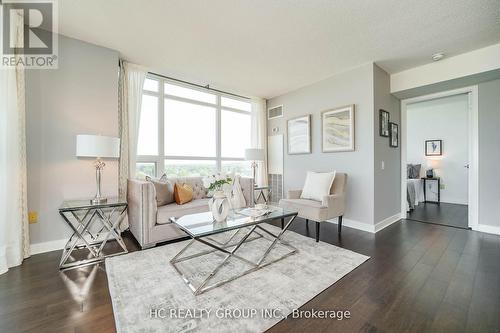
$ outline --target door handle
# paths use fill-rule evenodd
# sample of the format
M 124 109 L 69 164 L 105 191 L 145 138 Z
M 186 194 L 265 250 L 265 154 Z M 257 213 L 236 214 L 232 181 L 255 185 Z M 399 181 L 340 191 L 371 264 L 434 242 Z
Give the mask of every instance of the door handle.
M 468 163 L 463 166 L 468 169 L 470 168 L 470 165 Z

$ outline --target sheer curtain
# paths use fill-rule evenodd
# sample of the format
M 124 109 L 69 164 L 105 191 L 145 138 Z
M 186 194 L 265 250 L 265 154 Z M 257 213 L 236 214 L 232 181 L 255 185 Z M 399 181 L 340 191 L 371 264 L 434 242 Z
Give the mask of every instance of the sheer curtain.
M 251 142 L 252 148 L 264 149 L 265 160 L 256 162 L 258 166 L 256 174 L 256 180 L 257 184 L 262 185 L 267 185 L 268 181 L 267 176 L 267 123 L 266 100 L 258 98 L 251 99 L 251 112 L 252 116 L 251 127 Z
M 4 273 L 11 267 L 21 264 L 24 258 L 29 257 L 29 230 L 27 214 L 27 189 L 26 156 L 25 111 L 25 96 L 24 69 L 20 66 L 15 68 L 8 68 L 0 69 L 0 274 Z M 16 21 L 15 38 L 22 39 L 23 29 L 22 18 L 18 17 Z
M 119 165 L 119 194 L 121 198 L 125 198 L 127 191 L 127 178 L 135 177 L 136 169 L 137 148 L 143 86 L 146 74 L 146 68 L 120 60 L 119 91 L 119 128 L 121 143 Z

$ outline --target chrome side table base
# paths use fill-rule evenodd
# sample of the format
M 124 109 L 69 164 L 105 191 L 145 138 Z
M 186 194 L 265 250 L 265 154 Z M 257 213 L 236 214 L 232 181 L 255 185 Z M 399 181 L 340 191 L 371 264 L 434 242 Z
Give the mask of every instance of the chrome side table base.
M 262 198 L 265 204 L 268 204 L 270 200 L 272 191 L 272 188 L 269 186 L 256 186 L 254 189 L 254 203 L 257 204 L 258 204 L 260 199 Z M 263 192 L 267 190 L 267 195 Z
M 105 258 L 128 253 L 126 246 L 120 234 L 119 226 L 125 215 L 127 207 L 126 202 L 119 202 L 115 200 L 108 203 L 90 204 L 86 200 L 86 204 L 79 204 L 81 201 L 65 202 L 59 210 L 61 216 L 73 232 L 63 249 L 62 256 L 59 265 L 59 269 L 62 270 L 86 266 L 103 261 Z M 112 240 L 116 241 L 122 250 L 111 254 L 105 254 L 103 250 L 107 242 Z M 80 250 L 87 250 L 87 259 L 77 260 L 72 256 L 73 252 Z
M 281 239 L 283 235 L 297 216 L 293 215 L 277 236 L 266 229 L 260 224 L 253 225 L 249 228 L 239 228 L 231 235 L 228 241 L 221 243 L 208 236 L 196 237 L 192 237 L 191 241 L 173 258 L 169 261 L 195 295 L 198 295 L 227 283 L 255 271 L 281 260 L 298 252 L 298 249 Z M 227 255 L 224 258 L 208 275 L 198 286 L 195 286 L 176 264 L 178 263 L 209 254 L 218 251 Z M 255 262 L 246 259 L 236 253 L 244 243 L 250 242 L 260 238 L 264 238 L 272 242 L 261 257 Z M 209 283 L 217 274 L 227 261 L 233 258 L 237 259 L 249 264 L 251 268 L 231 277 L 210 285 Z M 278 243 L 288 248 L 290 251 L 280 257 L 268 262 L 264 263 L 269 254 Z M 181 257 L 184 252 L 196 242 L 199 242 L 212 248 L 212 249 L 184 257 Z M 245 231 L 246 232 L 239 242 L 232 242 L 236 235 Z M 270 239 L 258 232 L 257 229 L 270 236 Z M 250 238 L 254 232 L 258 236 Z

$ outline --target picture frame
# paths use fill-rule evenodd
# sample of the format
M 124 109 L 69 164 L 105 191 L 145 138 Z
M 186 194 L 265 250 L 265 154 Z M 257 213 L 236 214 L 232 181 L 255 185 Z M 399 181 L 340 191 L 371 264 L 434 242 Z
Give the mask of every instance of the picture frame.
M 389 130 L 390 114 L 389 112 L 382 109 L 379 109 L 379 135 L 383 137 L 389 137 Z
M 287 120 L 287 151 L 289 155 L 302 154 L 307 154 L 311 153 L 311 114 L 298 117 Z
M 427 140 L 426 139 L 424 149 L 425 147 L 425 156 L 441 156 L 442 154 L 442 140 Z
M 389 122 L 389 128 L 390 132 L 389 139 L 389 146 L 393 148 L 397 148 L 399 145 L 399 129 L 397 124 L 395 123 Z
M 322 133 L 321 137 L 322 147 L 322 152 L 326 153 L 329 152 L 340 152 L 355 151 L 355 105 L 354 104 L 332 109 L 321 112 L 321 121 Z

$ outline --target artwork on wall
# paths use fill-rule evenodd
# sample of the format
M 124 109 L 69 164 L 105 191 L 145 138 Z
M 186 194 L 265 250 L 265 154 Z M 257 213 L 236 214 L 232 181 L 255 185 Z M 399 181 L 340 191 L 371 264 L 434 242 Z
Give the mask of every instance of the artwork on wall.
M 442 140 L 426 140 L 425 143 L 425 155 L 428 156 L 441 156 L 442 154 Z
M 399 143 L 399 139 L 398 126 L 397 124 L 390 122 L 389 125 L 389 133 L 390 131 L 389 139 L 389 143 L 390 147 L 394 147 L 394 148 L 398 147 Z
M 379 111 L 379 135 L 383 137 L 389 137 L 389 128 L 390 116 L 389 112 L 381 109 Z
M 355 145 L 355 132 L 354 109 L 354 104 L 322 112 L 322 152 L 329 152 L 354 151 Z
M 311 116 L 309 115 L 299 117 L 287 120 L 287 132 L 288 150 L 288 154 L 306 154 L 311 153 Z

